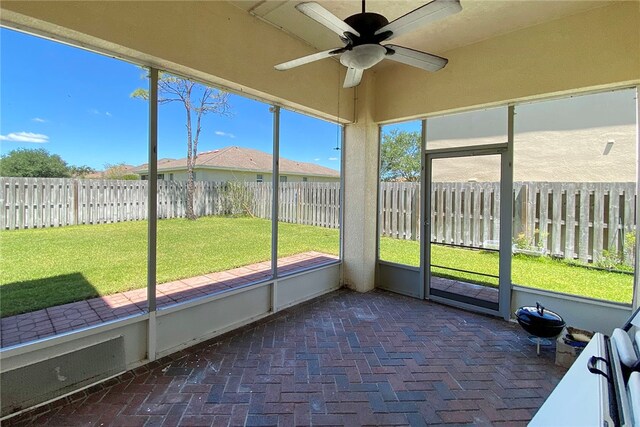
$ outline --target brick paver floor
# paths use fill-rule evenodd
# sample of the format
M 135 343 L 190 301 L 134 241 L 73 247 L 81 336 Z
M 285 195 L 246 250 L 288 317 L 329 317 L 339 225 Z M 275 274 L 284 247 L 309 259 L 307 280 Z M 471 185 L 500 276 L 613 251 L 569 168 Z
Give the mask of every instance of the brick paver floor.
M 467 297 L 495 303 L 498 303 L 499 296 L 499 292 L 497 288 L 469 283 L 451 279 L 433 276 L 432 277 L 431 288 L 440 290 Z
M 116 319 L 142 313 L 146 310 L 147 289 L 145 288 L 52 307 L 32 312 L 0 319 L 0 347 L 3 348 L 78 329 Z M 202 297 L 269 278 L 271 263 L 268 261 L 226 271 L 188 278 L 158 285 L 156 295 L 158 309 L 198 297 Z M 277 259 L 279 274 L 288 273 L 336 261 L 338 257 L 318 252 L 307 252 Z
M 139 368 L 101 385 L 9 420 L 5 425 L 199 426 L 272 425 L 284 426 L 303 425 L 504 425 L 526 425 L 565 372 L 555 366 L 553 349 L 545 348 L 539 357 L 527 334 L 516 325 L 501 320 L 379 290 L 363 294 L 342 289 L 282 311 L 260 321 Z

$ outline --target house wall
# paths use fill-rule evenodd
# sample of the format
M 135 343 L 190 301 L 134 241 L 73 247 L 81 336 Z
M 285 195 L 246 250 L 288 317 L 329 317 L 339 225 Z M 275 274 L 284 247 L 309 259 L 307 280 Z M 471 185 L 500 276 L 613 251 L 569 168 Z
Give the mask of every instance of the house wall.
M 383 68 L 376 72 L 374 119 L 378 122 L 406 119 L 478 106 L 495 104 L 578 91 L 631 84 L 640 82 L 640 1 L 622 1 L 611 5 L 509 33 L 443 53 L 449 60 L 447 67 L 436 73 L 429 73 L 401 64 Z
M 257 178 L 258 172 L 232 171 L 196 169 L 196 181 L 205 181 L 224 182 L 228 181 L 257 182 Z M 287 173 L 281 173 L 280 176 L 287 176 L 287 182 L 302 182 L 305 176 L 308 178 L 308 182 L 340 182 L 340 177 L 321 177 L 305 175 L 296 175 Z M 173 179 L 177 181 L 187 181 L 187 171 L 160 171 L 164 176 L 164 180 L 169 180 L 171 172 L 173 174 Z M 272 174 L 268 173 L 260 173 L 263 177 L 263 182 L 271 182 Z
M 438 73 L 425 73 L 413 68 L 401 65 L 380 69 L 375 75 L 374 121 L 381 122 L 403 120 L 533 99 L 609 88 L 629 86 L 640 83 L 640 2 L 616 2 L 608 6 L 516 31 L 444 53 L 450 64 Z M 543 297 L 552 306 L 567 306 L 568 319 L 572 324 L 595 330 L 609 331 L 630 313 L 630 308 L 549 293 L 541 294 L 525 288 L 516 288 L 513 293 L 511 309 Z M 419 270 L 378 263 L 377 286 L 413 296 L 419 295 L 421 288 Z M 374 192 L 374 184 L 363 182 L 363 187 Z M 604 317 L 597 315 L 602 312 L 608 312 Z M 413 281 L 407 280 L 407 276 L 413 276 Z M 349 262 L 345 256 L 345 268 Z
M 311 48 L 225 2 L 184 2 L 138 1 L 125 2 L 5 1 L 0 6 L 4 23 L 83 44 L 87 47 L 194 76 L 298 109 L 335 120 L 337 109 L 336 73 L 344 73 L 344 68 L 330 59 L 305 66 L 303 72 L 294 71 L 283 73 L 274 70 L 273 65 L 289 58 L 312 53 Z M 373 119 L 377 122 L 400 120 L 449 111 L 555 94 L 636 83 L 640 81 L 640 2 L 622 0 L 611 5 L 509 33 L 444 53 L 450 62 L 446 68 L 436 73 L 429 73 L 401 64 L 391 64 L 372 70 L 375 75 L 375 100 L 367 101 L 361 97 L 358 102 L 372 102 Z M 340 116 L 347 121 L 355 121 L 354 105 L 358 89 L 340 90 Z M 215 55 L 206 54 L 207 46 Z
M 353 120 L 354 89 L 337 89 L 336 80 L 343 81 L 346 69 L 334 60 L 327 60 L 286 72 L 275 71 L 274 65 L 293 58 L 315 53 L 311 47 L 226 2 L 217 1 L 1 1 L 0 14 L 3 23 L 102 52 L 118 57 L 197 78 L 252 96 L 335 121 L 338 114 L 345 123 Z

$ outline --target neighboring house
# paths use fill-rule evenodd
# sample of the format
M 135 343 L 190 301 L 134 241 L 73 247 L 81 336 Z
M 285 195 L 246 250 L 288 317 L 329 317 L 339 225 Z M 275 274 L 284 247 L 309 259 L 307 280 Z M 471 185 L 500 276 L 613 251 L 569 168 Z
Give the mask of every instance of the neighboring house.
M 515 181 L 582 182 L 636 182 L 636 135 L 635 124 L 563 130 L 519 132 L 515 133 L 513 173 Z M 458 158 L 440 159 L 433 171 L 433 181 L 449 182 L 472 181 L 482 182 L 499 180 L 499 165 L 497 157 L 487 156 L 480 156 L 474 158 L 462 159 Z M 458 140 L 438 140 L 427 143 L 427 147 L 438 148 L 467 145 L 493 144 L 506 141 L 506 136 Z
M 218 182 L 231 181 L 256 182 L 271 182 L 272 176 L 272 155 L 259 150 L 232 146 L 215 150 L 199 153 L 194 170 L 196 181 L 214 181 Z M 280 157 L 280 182 L 337 182 L 341 179 L 339 171 L 310 163 L 294 161 Z M 158 159 L 158 179 L 165 180 L 187 181 L 186 157 L 181 159 Z M 144 164 L 132 169 L 143 179 L 148 179 L 148 164 Z

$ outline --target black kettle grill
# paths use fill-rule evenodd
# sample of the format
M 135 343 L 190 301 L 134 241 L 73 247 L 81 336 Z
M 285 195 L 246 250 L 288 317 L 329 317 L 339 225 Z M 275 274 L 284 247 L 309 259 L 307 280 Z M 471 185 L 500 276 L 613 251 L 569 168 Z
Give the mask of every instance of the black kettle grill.
M 516 318 L 518 322 L 525 331 L 537 338 L 537 352 L 539 355 L 540 340 L 543 339 L 557 337 L 562 331 L 566 325 L 561 316 L 554 312 L 546 309 L 538 302 L 535 307 L 529 306 L 520 307 L 515 313 Z

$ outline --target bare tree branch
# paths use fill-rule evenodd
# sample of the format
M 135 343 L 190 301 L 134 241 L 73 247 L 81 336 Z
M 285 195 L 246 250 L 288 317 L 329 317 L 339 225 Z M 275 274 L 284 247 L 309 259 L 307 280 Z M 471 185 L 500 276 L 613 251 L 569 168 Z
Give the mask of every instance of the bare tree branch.
M 186 159 L 187 173 L 187 193 L 186 216 L 190 219 L 197 219 L 193 207 L 193 195 L 195 187 L 194 178 L 194 171 L 197 161 L 199 140 L 202 128 L 202 120 L 204 116 L 211 113 L 228 117 L 231 113 L 228 93 L 202 85 L 187 79 L 160 72 L 158 83 L 158 104 L 164 104 L 174 102 L 179 102 L 184 106 L 186 119 L 185 125 L 187 136 L 187 155 Z M 147 89 L 138 88 L 129 96 L 149 101 L 149 93 Z M 195 133 L 193 120 L 195 115 Z

